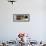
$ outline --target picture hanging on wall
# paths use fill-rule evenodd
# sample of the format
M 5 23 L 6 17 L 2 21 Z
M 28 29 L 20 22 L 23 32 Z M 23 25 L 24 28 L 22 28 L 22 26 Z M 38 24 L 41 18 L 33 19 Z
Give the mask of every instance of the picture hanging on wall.
M 30 20 L 30 14 L 13 14 L 13 22 L 29 22 Z

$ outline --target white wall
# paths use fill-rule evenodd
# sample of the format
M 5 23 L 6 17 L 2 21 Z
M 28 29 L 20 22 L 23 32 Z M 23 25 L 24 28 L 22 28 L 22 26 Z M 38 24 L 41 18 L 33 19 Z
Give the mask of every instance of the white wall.
M 42 40 L 46 40 L 46 35 L 45 37 L 46 33 L 46 14 L 45 13 L 46 9 L 45 11 L 43 6 L 45 5 L 43 2 L 43 0 L 17 0 L 16 3 L 15 2 L 13 6 L 11 3 L 7 2 L 7 0 L 0 0 L 0 40 L 8 40 L 15 39 L 17 37 L 17 33 L 23 31 L 23 32 L 27 32 L 27 33 L 31 34 L 32 39 L 38 40 L 38 41 Z M 13 15 L 11 14 L 26 14 L 24 13 L 29 13 L 30 15 L 30 22 L 13 22 Z M 46 0 L 44 0 L 44 1 L 45 1 Z

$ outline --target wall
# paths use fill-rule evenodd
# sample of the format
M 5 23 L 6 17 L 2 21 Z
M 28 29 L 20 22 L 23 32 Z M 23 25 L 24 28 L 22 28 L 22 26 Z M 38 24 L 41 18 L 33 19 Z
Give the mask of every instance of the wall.
M 45 34 L 46 30 L 46 16 L 45 12 L 46 10 L 43 9 L 45 9 L 44 5 L 45 7 L 45 2 L 44 4 L 45 0 L 44 1 L 43 3 L 43 0 L 17 0 L 16 3 L 15 2 L 13 6 L 10 2 L 7 2 L 7 0 L 0 0 L 0 40 L 8 40 L 15 39 L 17 36 L 18 32 L 22 32 L 21 31 L 31 34 L 31 38 L 37 40 L 38 41 L 42 40 L 46 40 L 46 35 L 45 37 L 46 33 Z M 13 22 L 13 14 L 25 14 L 28 13 L 30 14 L 30 22 Z

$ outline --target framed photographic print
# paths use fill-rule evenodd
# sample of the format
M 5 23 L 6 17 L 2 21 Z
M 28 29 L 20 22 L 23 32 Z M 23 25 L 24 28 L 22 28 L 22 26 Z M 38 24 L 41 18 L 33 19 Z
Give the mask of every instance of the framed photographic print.
M 30 20 L 30 15 L 28 14 L 13 14 L 13 22 L 29 22 Z

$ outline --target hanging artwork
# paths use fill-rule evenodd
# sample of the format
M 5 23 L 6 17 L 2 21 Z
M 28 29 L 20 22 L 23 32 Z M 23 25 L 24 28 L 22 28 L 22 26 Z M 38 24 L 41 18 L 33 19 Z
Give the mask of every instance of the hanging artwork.
M 30 20 L 30 15 L 28 14 L 13 14 L 13 22 L 29 22 Z

